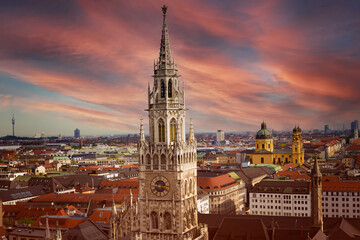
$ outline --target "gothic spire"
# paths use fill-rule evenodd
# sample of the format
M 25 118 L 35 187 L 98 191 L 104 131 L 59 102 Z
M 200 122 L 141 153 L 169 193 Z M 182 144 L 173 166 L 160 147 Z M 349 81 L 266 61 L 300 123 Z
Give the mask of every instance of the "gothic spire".
M 58 221 L 57 220 L 56 225 L 56 240 L 62 240 L 61 228 L 60 230 L 59 225 Z
M 48 217 L 46 214 L 46 223 L 45 236 L 45 240 L 50 240 L 51 238 L 50 228 L 49 227 Z
M 318 161 L 316 156 L 315 159 L 314 165 L 311 172 L 311 176 L 317 177 L 321 177 L 322 176 L 319 166 Z
M 111 219 L 115 219 L 117 215 L 116 204 L 115 205 L 114 194 L 113 197 L 113 202 L 112 206 Z
M 160 53 L 159 58 L 160 68 L 164 69 L 169 68 L 173 65 L 173 61 L 170 50 L 170 43 L 169 38 L 168 29 L 166 21 L 166 17 L 167 7 L 165 4 L 162 8 L 163 16 L 163 23 L 160 48 Z

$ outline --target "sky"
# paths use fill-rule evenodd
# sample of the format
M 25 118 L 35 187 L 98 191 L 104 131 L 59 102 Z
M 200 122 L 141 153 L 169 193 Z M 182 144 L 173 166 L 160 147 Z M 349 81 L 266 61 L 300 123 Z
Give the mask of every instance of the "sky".
M 214 132 L 218 129 L 229 131 L 257 131 L 263 119 L 269 128 L 276 130 L 290 130 L 297 123 L 304 129 L 323 128 L 324 124 L 329 124 L 331 129 L 349 128 L 350 122 L 360 117 L 360 1 L 354 0 L 341 1 L 279 0 L 249 1 L 229 0 L 133 1 L 117 0 L 95 1 L 2 0 L 0 7 L 0 136 L 11 134 L 12 113 L 16 120 L 16 136 L 32 136 L 43 131 L 47 135 L 73 135 L 74 128 L 79 128 L 82 135 L 99 135 L 133 133 L 139 133 L 140 118 L 147 120 L 147 84 L 152 83 L 153 61 L 158 58 L 162 24 L 162 4 L 168 5 L 167 17 L 172 55 L 176 62 L 186 89 L 187 118 L 193 117 L 195 132 Z

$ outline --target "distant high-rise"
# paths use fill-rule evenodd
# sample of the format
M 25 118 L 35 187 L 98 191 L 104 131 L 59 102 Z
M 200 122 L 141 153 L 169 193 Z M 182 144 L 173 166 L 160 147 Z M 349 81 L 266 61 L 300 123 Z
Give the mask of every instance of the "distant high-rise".
M 74 132 L 74 137 L 76 138 L 80 138 L 80 130 L 79 129 L 75 129 Z
M 222 130 L 218 130 L 216 135 L 216 139 L 217 143 L 219 143 L 225 140 L 224 137 L 224 131 Z
M 353 120 L 355 121 L 351 122 L 351 131 L 354 132 L 355 128 L 359 129 L 359 125 L 358 120 Z
M 325 133 L 329 133 L 330 130 L 329 125 L 324 125 L 324 131 Z
M 15 136 L 15 118 L 13 113 L 12 122 L 12 135 Z

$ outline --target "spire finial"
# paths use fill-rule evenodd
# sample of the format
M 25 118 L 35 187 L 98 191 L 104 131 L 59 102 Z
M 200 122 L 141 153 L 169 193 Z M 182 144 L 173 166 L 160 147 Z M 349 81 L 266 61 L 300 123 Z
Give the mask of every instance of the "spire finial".
M 165 5 L 163 5 L 162 9 L 163 15 L 166 15 L 167 10 L 167 6 Z

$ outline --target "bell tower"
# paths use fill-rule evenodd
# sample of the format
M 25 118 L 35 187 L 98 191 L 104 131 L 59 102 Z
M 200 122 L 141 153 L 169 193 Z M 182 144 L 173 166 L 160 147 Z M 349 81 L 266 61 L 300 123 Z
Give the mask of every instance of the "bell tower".
M 171 55 L 168 29 L 166 21 L 167 6 L 162 6 L 163 20 L 159 57 L 154 63 L 153 85 L 148 84 L 148 104 L 149 130 L 150 138 L 147 142 L 145 138 L 143 122 L 140 127 L 140 139 L 138 143 L 139 161 L 139 207 L 140 229 L 135 238 L 136 239 L 207 239 L 207 227 L 199 227 L 197 211 L 197 163 L 196 159 L 197 143 L 195 138 L 191 119 L 189 136 L 186 140 L 185 129 L 185 96 L 184 87 L 180 87 L 179 76 L 177 67 Z
M 313 227 L 317 228 L 321 228 L 322 232 L 323 230 L 323 226 L 322 205 L 322 175 L 319 166 L 318 162 L 317 157 L 315 157 L 315 161 L 311 172 L 311 207 L 312 209 L 311 214 L 313 222 Z
M 294 163 L 302 165 L 304 162 L 304 151 L 303 144 L 302 131 L 299 125 L 294 127 L 292 137 L 292 163 Z

